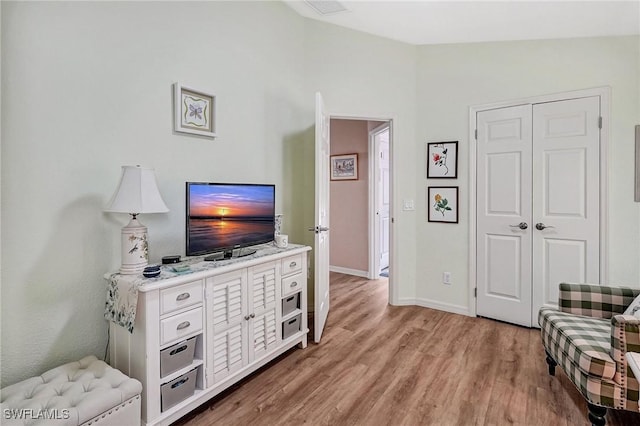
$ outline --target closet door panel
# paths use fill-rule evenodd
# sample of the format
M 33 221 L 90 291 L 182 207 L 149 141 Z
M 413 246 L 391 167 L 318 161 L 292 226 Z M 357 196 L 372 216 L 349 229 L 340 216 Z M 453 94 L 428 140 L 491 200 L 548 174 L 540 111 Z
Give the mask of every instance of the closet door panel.
M 533 299 L 532 316 L 536 317 L 541 306 L 557 306 L 559 282 L 600 283 L 600 237 L 599 233 L 600 213 L 600 101 L 598 96 L 533 105 L 533 219 L 534 223 L 533 238 Z
M 525 326 L 531 326 L 531 172 L 531 104 L 480 112 L 477 116 L 478 129 L 477 194 L 477 314 Z

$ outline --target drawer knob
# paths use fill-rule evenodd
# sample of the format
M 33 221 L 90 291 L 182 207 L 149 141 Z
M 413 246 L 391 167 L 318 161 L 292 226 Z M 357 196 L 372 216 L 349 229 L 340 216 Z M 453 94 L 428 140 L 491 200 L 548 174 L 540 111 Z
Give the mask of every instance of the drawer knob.
M 178 324 L 179 325 L 175 328 L 178 330 L 182 330 L 188 328 L 190 326 L 190 322 L 189 321 L 185 321 Z
M 289 266 L 291 268 L 295 267 L 297 264 L 295 261 L 292 261 Z
M 295 281 L 291 283 L 290 286 L 292 288 L 297 287 L 298 283 Z
M 244 317 L 245 320 L 249 320 L 250 318 L 250 316 L 248 315 Z
M 255 318 L 255 313 L 251 313 L 250 316 L 250 318 Z
M 176 301 L 182 301 L 188 299 L 190 297 L 190 293 L 186 292 L 184 293 L 182 293 L 176 297 Z

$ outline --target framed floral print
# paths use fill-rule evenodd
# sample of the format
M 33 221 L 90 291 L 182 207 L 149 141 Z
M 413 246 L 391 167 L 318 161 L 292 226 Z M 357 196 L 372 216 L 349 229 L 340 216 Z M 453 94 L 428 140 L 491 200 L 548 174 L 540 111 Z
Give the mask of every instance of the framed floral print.
M 459 215 L 458 211 L 459 191 L 457 186 L 447 187 L 440 187 L 428 186 L 427 191 L 428 221 L 431 222 L 458 223 L 458 219 Z
M 347 154 L 343 155 L 334 155 L 330 157 L 330 180 L 358 180 L 358 154 Z
M 179 132 L 208 137 L 212 138 L 216 137 L 215 128 L 215 96 L 206 92 L 184 86 L 179 83 L 174 83 L 174 131 Z
M 452 141 L 450 142 L 443 142 L 427 143 L 427 178 L 457 178 L 457 159 L 458 141 Z

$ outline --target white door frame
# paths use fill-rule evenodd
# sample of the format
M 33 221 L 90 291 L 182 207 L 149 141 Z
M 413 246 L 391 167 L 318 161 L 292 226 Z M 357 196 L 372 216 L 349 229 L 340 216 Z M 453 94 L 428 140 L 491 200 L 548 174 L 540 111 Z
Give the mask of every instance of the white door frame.
M 600 146 L 600 283 L 607 283 L 609 278 L 608 261 L 608 211 L 607 207 L 609 198 L 608 189 L 608 157 L 611 87 L 599 87 L 594 88 L 539 96 L 521 99 L 471 106 L 469 110 L 469 215 L 469 282 L 468 295 L 470 316 L 477 316 L 477 301 L 475 294 L 477 287 L 477 217 L 476 204 L 477 200 L 476 185 L 477 142 L 475 138 L 476 122 L 477 113 L 486 110 L 508 107 L 526 104 L 533 104 L 596 96 L 600 96 L 600 103 L 602 120 Z
M 369 160 L 368 164 L 369 168 L 368 179 L 369 177 L 369 193 L 368 197 L 369 205 L 369 262 L 368 279 L 377 279 L 380 269 L 380 237 L 379 233 L 380 227 L 380 217 L 377 213 L 379 202 L 378 180 L 379 176 L 377 149 L 375 140 L 375 136 L 380 133 L 390 128 L 391 124 L 386 122 L 369 131 L 369 141 L 368 145 L 369 153 Z
M 398 127 L 398 120 L 395 115 L 381 116 L 374 114 L 345 114 L 329 113 L 329 119 L 359 120 L 362 121 L 384 121 L 388 123 L 389 129 L 389 165 L 390 171 L 389 175 L 390 199 L 390 216 L 391 220 L 390 231 L 390 247 L 388 289 L 389 293 L 388 298 L 389 304 L 396 305 L 399 303 L 399 294 L 395 280 L 398 265 L 396 249 L 398 247 L 394 230 L 395 217 L 397 217 L 394 199 L 396 192 L 395 188 L 396 180 L 394 177 L 395 169 L 395 160 L 394 149 L 395 151 L 394 135 Z

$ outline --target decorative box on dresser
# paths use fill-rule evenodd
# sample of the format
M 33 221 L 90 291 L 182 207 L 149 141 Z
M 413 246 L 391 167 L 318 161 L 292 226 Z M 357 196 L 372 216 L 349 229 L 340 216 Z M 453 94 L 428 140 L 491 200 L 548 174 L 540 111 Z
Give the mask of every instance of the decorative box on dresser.
M 287 248 L 277 248 L 272 245 L 260 246 L 254 255 L 206 263 L 200 256 L 179 264 L 189 266 L 187 273 L 175 273 L 170 265 L 163 265 L 161 275 L 147 280 L 141 276 L 107 275 L 110 285 L 107 310 L 111 312 L 110 335 L 110 364 L 142 382 L 142 422 L 148 425 L 166 425 L 178 419 L 252 372 L 297 345 L 303 348 L 307 346 L 307 255 L 310 247 L 290 244 Z M 136 319 L 129 317 L 128 331 L 124 320 L 131 312 Z

